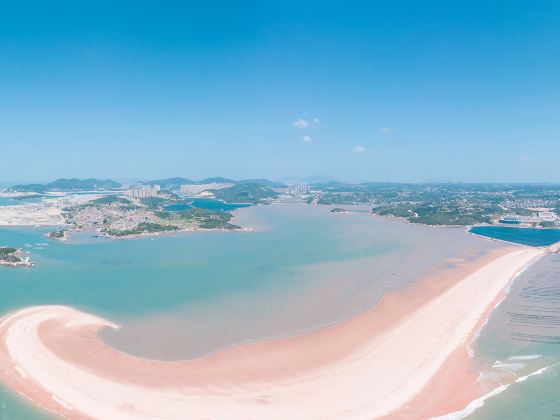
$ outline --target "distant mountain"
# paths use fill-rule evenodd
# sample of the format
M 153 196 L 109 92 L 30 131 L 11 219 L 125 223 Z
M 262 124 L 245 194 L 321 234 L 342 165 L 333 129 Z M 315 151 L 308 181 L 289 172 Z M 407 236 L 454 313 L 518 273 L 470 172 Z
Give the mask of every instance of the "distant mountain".
M 254 184 L 270 188 L 277 188 L 282 187 L 286 184 L 279 182 L 272 181 L 268 179 L 246 179 L 244 180 L 238 181 L 239 184 Z
M 121 184 L 115 181 L 109 179 L 103 180 L 93 178 L 83 179 L 72 178 L 70 179 L 62 178 L 50 183 L 44 184 L 22 184 L 16 185 L 10 188 L 12 191 L 29 192 L 35 192 L 39 193 L 49 191 L 76 191 L 99 190 L 117 189 L 121 187 Z
M 195 182 L 189 179 L 181 177 L 175 177 L 169 178 L 164 179 L 154 180 L 143 182 L 143 184 L 151 185 L 155 185 L 155 184 L 159 185 L 164 189 L 176 189 L 183 185 L 191 184 L 195 184 Z
M 194 181 L 190 179 L 179 177 L 170 178 L 146 181 L 141 183 L 148 185 L 152 185 L 156 184 L 161 186 L 164 189 L 178 189 L 181 185 L 194 184 L 209 184 L 213 183 L 224 184 L 254 184 L 271 188 L 282 187 L 284 184 L 266 179 L 246 179 L 239 181 L 233 179 L 217 176 L 219 177 L 210 177 L 202 179 L 198 181 Z
M 42 184 L 20 184 L 12 186 L 8 190 L 10 191 L 25 192 L 42 193 L 46 191 L 46 186 Z
M 279 182 L 286 184 L 325 184 L 333 182 L 342 183 L 346 183 L 332 177 L 326 176 L 309 176 L 307 177 L 286 177 L 276 180 Z
M 234 180 L 222 177 L 209 177 L 211 178 L 206 178 L 198 181 L 197 184 L 201 184 L 218 183 L 232 183 L 234 184 L 238 182 Z

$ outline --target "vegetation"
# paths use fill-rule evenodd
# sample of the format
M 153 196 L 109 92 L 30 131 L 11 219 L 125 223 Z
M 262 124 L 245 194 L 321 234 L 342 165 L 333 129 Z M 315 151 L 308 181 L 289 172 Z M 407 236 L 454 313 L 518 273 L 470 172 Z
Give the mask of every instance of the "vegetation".
M 270 188 L 277 188 L 284 187 L 285 185 L 279 182 L 272 181 L 267 179 L 248 179 L 244 180 L 238 182 L 240 183 L 245 184 L 255 184 Z
M 176 231 L 186 229 L 221 229 L 230 230 L 239 229 L 240 227 L 230 223 L 232 216 L 230 213 L 213 211 L 204 209 L 192 208 L 181 212 L 169 212 L 158 210 L 153 211 L 153 220 L 149 222 L 141 222 L 135 227 L 123 229 L 118 229 L 112 228 L 108 220 L 104 222 L 103 232 L 109 236 L 118 237 L 124 237 L 132 235 Z
M 110 236 L 121 237 L 140 234 L 164 232 L 175 231 L 179 229 L 177 226 L 169 225 L 163 225 L 155 223 L 150 223 L 144 222 L 139 224 L 135 229 L 125 230 L 120 230 L 106 229 L 104 232 Z
M 155 216 L 161 219 L 167 220 L 173 218 L 173 212 L 163 211 L 159 210 L 155 210 L 154 213 Z
M 9 255 L 16 253 L 18 251 L 16 248 L 10 247 L 0 247 L 0 258 L 4 258 Z
M 373 198 L 371 193 L 365 192 L 334 192 L 336 193 L 327 194 L 322 196 L 317 200 L 317 204 L 325 205 L 342 204 L 350 205 L 353 204 L 358 204 L 371 203 Z
M 24 192 L 41 193 L 45 192 L 47 189 L 46 185 L 40 184 L 20 184 L 14 186 L 10 188 L 11 191 Z
M 221 177 L 209 177 L 211 178 L 206 178 L 201 180 L 197 182 L 197 184 L 201 184 L 218 183 L 230 183 L 235 184 L 236 182 L 235 180 L 227 178 Z
M 21 262 L 21 259 L 15 255 L 18 251 L 18 249 L 10 247 L 0 247 L 0 261 L 2 261 L 10 263 L 17 263 Z
M 180 212 L 173 212 L 157 211 L 153 213 L 167 224 L 185 228 L 188 227 L 204 229 L 224 229 L 229 230 L 238 229 L 241 227 L 231 224 L 230 222 L 233 216 L 229 212 L 206 210 L 208 209 L 191 208 Z
M 112 204 L 116 203 L 123 204 L 131 204 L 131 203 L 128 199 L 121 197 L 119 197 L 114 195 L 111 195 L 103 197 L 94 200 L 90 203 L 97 204 Z
M 167 190 L 163 189 L 159 191 L 159 195 L 161 195 L 167 198 L 172 199 L 180 199 L 180 196 L 176 194 L 169 190 Z
M 257 204 L 268 203 L 279 195 L 269 188 L 256 184 L 249 183 L 247 184 L 237 184 L 227 188 L 216 190 L 212 190 L 212 192 L 216 198 L 228 203 L 236 203 Z
M 76 191 L 103 190 L 116 189 L 121 188 L 121 184 L 115 181 L 107 179 L 108 180 L 101 180 L 92 178 L 86 179 L 79 179 L 75 178 L 67 179 L 62 178 L 48 184 L 22 184 L 16 185 L 11 188 L 12 191 L 29 192 L 33 192 L 40 193 L 48 191 Z
M 140 201 L 143 204 L 149 207 L 158 207 L 166 203 L 166 199 L 165 199 L 161 197 L 148 197 L 144 198 L 141 198 Z
M 61 239 L 65 237 L 65 234 L 66 230 L 57 230 L 48 233 L 48 237 L 54 239 Z
M 560 185 L 512 184 L 418 184 L 374 183 L 352 184 L 329 183 L 313 186 L 314 193 L 307 198 L 307 202 L 329 205 L 343 205 L 371 203 L 374 213 L 381 215 L 388 215 L 405 218 L 412 223 L 419 223 L 441 225 L 466 225 L 491 222 L 504 215 L 530 216 L 534 213 L 530 208 L 539 207 L 560 209 Z
M 240 227 L 229 223 L 233 216 L 229 213 L 225 212 L 220 212 L 196 208 L 192 208 L 182 212 L 178 212 L 181 218 L 195 222 L 201 229 L 225 229 L 230 230 L 237 229 Z
M 162 189 L 171 190 L 177 190 L 181 185 L 198 184 L 220 183 L 233 184 L 255 184 L 270 188 L 283 187 L 282 183 L 277 182 L 266 179 L 248 179 L 240 181 L 237 181 L 233 179 L 222 177 L 210 177 L 195 181 L 187 178 L 179 177 L 172 178 L 151 180 L 144 183 L 146 185 L 160 185 Z
M 395 205 L 393 206 L 381 206 L 372 210 L 377 214 L 383 216 L 390 216 L 407 218 L 413 215 L 412 211 L 409 206 L 403 205 Z

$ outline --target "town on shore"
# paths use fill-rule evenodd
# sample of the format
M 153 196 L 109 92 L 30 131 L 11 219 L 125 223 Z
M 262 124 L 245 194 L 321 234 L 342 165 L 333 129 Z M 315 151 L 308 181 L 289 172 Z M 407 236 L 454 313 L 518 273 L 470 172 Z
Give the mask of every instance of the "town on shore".
M 0 226 L 53 226 L 52 230 L 46 234 L 47 238 L 66 241 L 76 232 L 86 231 L 95 236 L 114 238 L 128 238 L 174 232 L 209 230 L 231 231 L 248 229 L 234 224 L 234 212 L 241 207 L 282 203 L 295 203 L 330 206 L 333 213 L 343 213 L 360 205 L 360 210 L 381 216 L 401 218 L 410 223 L 447 226 L 499 225 L 524 228 L 553 229 L 560 228 L 560 185 L 549 184 L 383 183 L 350 183 L 331 180 L 300 180 L 273 181 L 266 179 L 236 180 L 218 177 L 195 181 L 181 177 L 176 177 L 125 184 L 109 179 L 61 179 L 45 184 L 17 184 L 0 192 Z M 20 254 L 5 251 L 0 257 L 2 265 L 31 266 L 31 262 Z

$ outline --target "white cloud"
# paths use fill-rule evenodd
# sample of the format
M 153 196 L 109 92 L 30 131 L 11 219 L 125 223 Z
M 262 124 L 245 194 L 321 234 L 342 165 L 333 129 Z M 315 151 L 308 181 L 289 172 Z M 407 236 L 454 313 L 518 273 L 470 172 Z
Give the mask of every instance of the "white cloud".
M 309 136 L 307 135 L 302 138 L 303 143 L 304 142 L 306 143 L 310 143 L 314 140 Z
M 352 151 L 355 153 L 363 153 L 367 150 L 362 146 L 356 146 L 352 148 Z
M 384 127 L 380 127 L 380 131 L 384 133 L 389 133 L 393 131 L 393 128 L 386 126 L 382 126 Z
M 321 123 L 319 118 L 314 118 L 313 121 L 314 124 L 318 126 L 318 125 L 322 124 Z
M 530 161 L 535 160 L 535 156 L 529 155 L 520 155 L 519 158 L 519 160 L 524 161 Z
M 299 118 L 299 119 L 293 122 L 292 125 L 297 128 L 308 128 L 309 126 L 309 122 L 306 120 L 302 118 Z

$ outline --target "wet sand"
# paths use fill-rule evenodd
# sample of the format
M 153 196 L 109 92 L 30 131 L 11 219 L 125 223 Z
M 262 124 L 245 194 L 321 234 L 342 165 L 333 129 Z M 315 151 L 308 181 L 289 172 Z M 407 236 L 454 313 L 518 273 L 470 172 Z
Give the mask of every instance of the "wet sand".
M 389 415 L 396 418 L 421 418 L 461 409 L 480 393 L 476 383 L 477 374 L 469 360 L 467 346 L 499 299 L 514 276 L 542 255 L 543 250 L 521 247 L 506 247 L 490 251 L 486 255 L 432 275 L 402 291 L 386 295 L 376 307 L 341 324 L 300 336 L 242 345 L 193 360 L 172 362 L 148 360 L 114 350 L 98 338 L 98 332 L 104 328 L 118 328 L 109 321 L 65 306 L 30 307 L 7 315 L 0 323 L 0 378 L 9 386 L 41 406 L 70 418 L 188 418 L 245 419 L 249 418 L 286 419 L 342 418 L 367 419 Z

